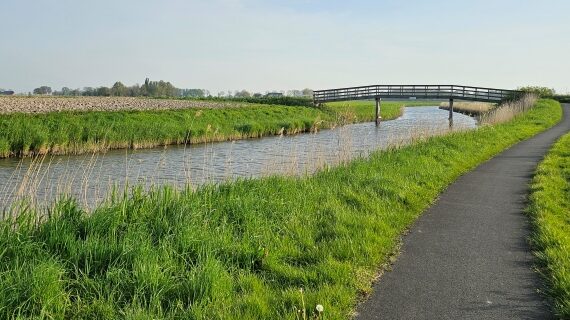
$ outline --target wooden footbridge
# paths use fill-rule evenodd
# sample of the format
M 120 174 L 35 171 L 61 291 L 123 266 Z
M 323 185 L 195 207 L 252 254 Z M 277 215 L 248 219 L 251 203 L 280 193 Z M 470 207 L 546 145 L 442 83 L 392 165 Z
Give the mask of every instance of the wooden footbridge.
M 375 99 L 376 103 L 376 125 L 379 125 L 380 119 L 380 115 L 381 99 L 387 99 L 400 100 L 404 99 L 411 100 L 417 99 L 426 100 L 449 100 L 450 103 L 449 114 L 450 125 L 453 120 L 453 103 L 454 99 L 461 100 L 499 103 L 505 100 L 516 99 L 524 92 L 512 90 L 454 85 L 372 85 L 366 86 L 321 90 L 314 91 L 314 103 L 319 104 L 328 102 L 358 100 L 368 100 Z

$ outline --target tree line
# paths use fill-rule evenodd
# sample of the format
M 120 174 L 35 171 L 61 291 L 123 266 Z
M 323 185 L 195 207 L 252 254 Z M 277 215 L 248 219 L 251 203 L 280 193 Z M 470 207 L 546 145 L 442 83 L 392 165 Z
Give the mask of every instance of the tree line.
M 110 96 L 133 97 L 205 97 L 210 95 L 209 91 L 204 89 L 183 89 L 177 88 L 171 83 L 163 80 L 157 81 L 152 81 L 147 77 L 142 85 L 136 84 L 128 87 L 118 80 L 110 87 L 103 86 L 99 87 L 86 87 L 82 89 L 71 89 L 65 86 L 60 90 L 52 91 L 50 87 L 44 86 L 34 89 L 33 94 L 52 94 L 56 96 Z
M 13 95 L 14 93 L 14 91 L 12 90 L 8 90 L 0 88 L 0 95 Z
M 526 86 L 524 87 L 519 87 L 518 90 L 524 92 L 536 94 L 538 96 L 542 98 L 551 98 L 556 95 L 556 93 L 555 89 L 546 87 L 536 86 Z
M 99 87 L 86 87 L 82 89 L 71 89 L 65 86 L 60 90 L 53 90 L 48 86 L 42 86 L 34 89 L 32 94 L 37 95 L 72 96 L 108 96 L 131 97 L 152 97 L 183 98 L 187 97 L 194 98 L 211 98 L 215 97 L 206 89 L 183 89 L 175 87 L 172 83 L 163 80 L 157 81 L 152 81 L 147 77 L 142 85 L 136 84 L 128 87 L 118 80 L 110 87 L 103 86 Z M 231 90 L 218 92 L 217 98 L 254 98 L 287 96 L 292 97 L 312 97 L 313 91 L 307 88 L 302 90 L 295 90 L 272 92 L 258 93 L 253 93 L 246 90 L 239 90 L 233 91 Z
M 531 93 L 535 94 L 541 98 L 547 98 L 554 99 L 562 103 L 570 103 L 570 94 L 568 93 L 564 94 L 560 94 L 555 91 L 555 89 L 546 87 L 536 86 L 527 86 L 525 87 L 519 87 L 518 90 L 525 92 Z

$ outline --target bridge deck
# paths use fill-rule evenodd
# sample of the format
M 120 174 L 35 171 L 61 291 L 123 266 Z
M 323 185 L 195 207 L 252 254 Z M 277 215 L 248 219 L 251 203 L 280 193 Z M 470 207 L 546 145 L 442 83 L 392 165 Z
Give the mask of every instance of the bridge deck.
M 522 93 L 520 91 L 468 86 L 450 85 L 373 85 L 367 86 L 322 90 L 314 91 L 314 103 L 320 103 L 338 101 L 359 100 L 363 100 L 379 98 L 406 99 L 453 99 L 473 101 L 496 102 L 500 102 L 504 100 L 515 98 Z

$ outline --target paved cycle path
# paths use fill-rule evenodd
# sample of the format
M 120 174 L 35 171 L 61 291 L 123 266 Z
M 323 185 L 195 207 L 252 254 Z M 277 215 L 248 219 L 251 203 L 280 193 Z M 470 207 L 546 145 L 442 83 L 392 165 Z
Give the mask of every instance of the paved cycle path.
M 552 317 L 545 300 L 537 290 L 542 286 L 538 274 L 533 271 L 533 256 L 527 240 L 530 232 L 528 219 L 523 213 L 531 179 L 537 166 L 554 142 L 570 129 L 570 105 L 566 104 L 564 108 L 564 119 L 553 128 L 515 145 L 461 177 L 443 192 L 437 202 L 419 218 L 403 241 L 402 251 L 391 270 L 386 272 L 375 285 L 372 296 L 358 308 L 357 319 L 548 319 Z

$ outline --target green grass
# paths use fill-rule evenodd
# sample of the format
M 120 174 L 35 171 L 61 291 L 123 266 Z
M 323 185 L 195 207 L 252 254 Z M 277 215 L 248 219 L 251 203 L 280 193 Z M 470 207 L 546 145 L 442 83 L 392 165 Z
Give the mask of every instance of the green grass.
M 71 200 L 60 200 L 42 223 L 36 224 L 38 214 L 28 208 L 22 209 L 16 218 L 6 218 L 0 224 L 0 318 L 71 319 L 138 319 L 157 318 L 180 319 L 297 319 L 304 304 L 308 316 L 313 317 L 316 304 L 324 305 L 324 319 L 345 319 L 350 317 L 360 296 L 370 290 L 371 283 L 380 265 L 386 263 L 397 247 L 401 234 L 436 198 L 440 192 L 460 175 L 508 147 L 551 126 L 561 118 L 561 107 L 554 100 L 541 100 L 535 108 L 507 123 L 433 138 L 400 148 L 377 152 L 365 158 L 306 177 L 272 177 L 178 191 L 165 187 L 148 193 L 135 188 L 128 197 L 120 196 L 89 213 L 83 211 Z
M 549 294 L 552 298 L 556 312 L 561 318 L 566 319 L 570 318 L 570 134 L 567 134 L 556 143 L 542 163 L 538 167 L 537 172 L 532 184 L 532 189 L 530 200 L 529 212 L 532 218 L 534 227 L 532 242 L 537 250 L 537 255 L 541 264 L 541 270 L 549 286 Z
M 171 110 L 155 111 L 75 112 L 56 112 L 41 114 L 16 114 L 0 115 L 0 157 L 19 156 L 48 153 L 59 154 L 75 154 L 121 148 L 141 148 L 172 144 L 195 143 L 252 138 L 283 133 L 291 134 L 353 122 L 371 120 L 374 116 L 374 109 L 358 111 L 359 118 L 346 116 L 352 111 L 348 105 L 329 108 L 319 108 L 298 106 L 252 105 L 240 108 Z M 400 115 L 403 103 L 386 103 L 381 114 L 387 119 L 392 119 Z M 368 117 L 360 116 L 369 112 Z
M 190 97 L 176 98 L 182 100 L 196 100 L 215 101 L 238 102 L 244 102 L 256 104 L 277 105 L 297 106 L 301 106 L 312 107 L 314 104 L 312 98 L 306 97 L 298 97 L 283 96 L 279 97 L 230 97 L 208 97 L 198 98 Z

